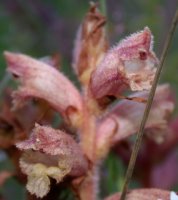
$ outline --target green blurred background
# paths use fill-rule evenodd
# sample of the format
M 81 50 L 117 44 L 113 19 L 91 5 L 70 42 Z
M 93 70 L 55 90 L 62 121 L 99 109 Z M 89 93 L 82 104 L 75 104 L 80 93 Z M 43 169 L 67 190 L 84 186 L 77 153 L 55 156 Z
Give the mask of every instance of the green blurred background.
M 71 69 L 71 64 L 73 44 L 78 27 L 89 7 L 89 1 L 81 0 L 0 0 L 0 91 L 1 93 L 8 80 L 8 77 L 5 70 L 5 62 L 3 56 L 3 51 L 5 50 L 21 52 L 38 58 L 56 53 L 60 53 L 62 61 L 62 69 L 66 75 L 72 79 L 77 84 L 76 78 Z M 167 32 L 170 26 L 171 20 L 178 5 L 178 0 L 105 0 L 99 0 L 103 11 L 107 13 L 108 23 L 107 25 L 109 38 L 112 45 L 119 41 L 124 36 L 148 26 L 152 30 L 154 37 L 154 48 L 156 53 L 159 57 L 162 50 Z M 165 67 L 161 77 L 161 82 L 169 82 L 174 89 L 177 97 L 178 97 L 178 27 L 166 60 Z M 114 159 L 114 155 L 110 155 L 106 163 L 106 165 L 109 169 L 108 185 L 107 192 L 111 193 L 120 189 L 123 181 L 123 176 L 125 169 L 122 165 L 121 161 Z M 18 184 L 15 180 L 10 179 L 3 188 L 0 188 L 0 193 L 4 194 L 8 200 L 18 199 L 17 200 L 25 199 L 25 195 L 24 188 Z M 10 165 L 8 160 L 4 160 L 3 153 L 1 156 L 0 170 L 4 165 L 8 168 Z

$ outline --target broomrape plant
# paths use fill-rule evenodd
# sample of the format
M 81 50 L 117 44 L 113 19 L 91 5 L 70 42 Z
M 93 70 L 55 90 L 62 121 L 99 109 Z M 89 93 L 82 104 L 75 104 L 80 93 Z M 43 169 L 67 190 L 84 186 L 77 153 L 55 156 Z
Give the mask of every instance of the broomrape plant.
M 153 37 L 151 31 L 148 27 L 127 37 L 111 48 L 107 39 L 105 27 L 106 21 L 105 17 L 100 13 L 96 5 L 93 3 L 90 8 L 78 30 L 75 42 L 75 47 L 73 53 L 73 61 L 72 66 L 81 84 L 80 90 L 59 70 L 54 66 L 52 58 L 49 62 L 42 61 L 20 53 L 14 53 L 6 51 L 4 54 L 7 64 L 7 69 L 20 83 L 18 90 L 12 92 L 13 103 L 12 110 L 9 109 L 10 105 L 6 106 L 1 121 L 11 127 L 11 133 L 3 137 L 1 147 L 6 150 L 12 148 L 14 153 L 16 152 L 15 162 L 16 170 L 16 177 L 23 183 L 25 179 L 24 174 L 27 176 L 26 187 L 29 193 L 41 198 L 56 199 L 50 196 L 55 191 L 60 191 L 61 184 L 65 182 L 65 187 L 70 187 L 75 195 L 76 199 L 87 200 L 94 200 L 98 198 L 99 192 L 100 166 L 112 148 L 122 141 L 133 135 L 137 132 L 145 108 L 145 104 L 152 84 L 159 61 L 153 50 Z M 174 99 L 169 84 L 163 84 L 158 86 L 148 120 L 145 129 L 145 135 L 158 143 L 163 143 L 171 130 L 167 124 L 174 109 Z M 128 199 L 139 200 L 156 199 L 178 199 L 175 193 L 164 190 L 156 189 L 140 189 L 129 192 Z M 62 116 L 63 121 L 60 129 L 55 129 L 50 125 L 52 120 L 53 109 Z M 115 200 L 120 198 L 120 194 L 115 194 L 105 199 L 108 200 Z M 35 107 L 26 100 L 33 99 L 40 99 Z M 46 123 L 40 123 L 38 119 L 42 112 Z M 31 118 L 28 122 L 22 116 Z M 131 92 L 125 97 L 125 92 Z M 12 147 L 15 143 L 16 148 Z

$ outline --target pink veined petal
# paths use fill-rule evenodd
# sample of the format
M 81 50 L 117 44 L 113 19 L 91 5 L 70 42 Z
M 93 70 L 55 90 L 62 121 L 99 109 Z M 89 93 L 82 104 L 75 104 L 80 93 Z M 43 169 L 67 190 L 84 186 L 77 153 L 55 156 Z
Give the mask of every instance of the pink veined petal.
M 155 73 L 156 68 L 154 67 L 158 64 L 158 60 L 152 50 L 152 35 L 149 29 L 146 27 L 145 29 L 137 33 L 133 34 L 120 42 L 120 43 L 108 51 L 103 59 L 91 76 L 91 80 L 90 84 L 92 93 L 95 98 L 98 99 L 108 95 L 112 95 L 117 97 L 123 90 L 129 89 L 133 91 L 139 91 L 146 90 L 150 89 Z
M 151 187 L 158 187 L 164 189 L 171 188 L 177 183 L 178 179 L 178 174 L 177 170 L 178 166 L 177 152 L 176 151 L 172 151 L 171 153 L 167 155 L 167 157 L 163 161 L 152 167 L 150 178 L 150 181 Z M 162 181 L 162 177 L 163 173 L 166 178 L 166 181 Z
M 19 90 L 14 93 L 14 106 L 17 107 L 23 105 L 24 100 L 30 97 L 35 97 L 40 98 L 45 100 L 58 111 L 65 116 L 68 108 L 73 108 L 77 110 L 77 111 L 81 111 L 82 107 L 82 100 L 80 94 L 74 86 L 63 74 L 59 72 L 54 68 L 44 63 L 25 55 L 15 53 L 5 52 L 4 54 L 8 65 L 8 69 L 15 77 L 19 78 L 22 85 Z
M 118 126 L 117 121 L 113 118 L 108 118 L 101 124 L 103 125 L 98 126 L 96 133 L 96 154 L 98 159 L 102 159 L 106 157 L 109 151 L 112 144 L 112 139 L 117 132 Z
M 114 136 L 113 139 L 113 143 L 115 143 L 132 135 L 136 133 L 140 124 L 143 114 L 145 108 L 145 104 L 126 100 L 122 100 L 116 104 L 108 113 L 105 117 L 105 119 L 112 117 L 114 117 L 118 123 L 118 127 L 117 132 Z M 145 128 L 151 130 L 155 131 L 154 135 L 156 132 L 160 132 L 160 134 L 165 133 L 165 128 L 167 127 L 167 123 L 168 119 L 174 108 L 174 103 L 172 99 L 171 98 L 171 92 L 169 86 L 170 85 L 165 84 L 164 85 L 158 86 L 148 120 Z M 144 91 L 146 92 L 139 92 L 132 95 L 135 97 L 148 98 L 148 92 Z M 158 142 L 162 139 L 158 137 Z M 104 120 L 103 123 L 105 122 Z

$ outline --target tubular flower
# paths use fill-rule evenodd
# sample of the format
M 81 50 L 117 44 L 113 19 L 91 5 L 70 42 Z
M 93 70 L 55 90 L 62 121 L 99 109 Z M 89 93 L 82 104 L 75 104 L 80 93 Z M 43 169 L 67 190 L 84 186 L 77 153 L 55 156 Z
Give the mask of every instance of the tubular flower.
M 29 139 L 23 141 L 16 144 L 17 147 L 25 152 L 20 160 L 20 166 L 22 170 L 28 177 L 27 189 L 28 189 L 30 193 L 35 194 L 39 197 L 43 197 L 48 193 L 49 189 L 50 181 L 49 177 L 54 178 L 57 182 L 61 182 L 63 178 L 67 175 L 75 177 L 76 176 L 81 176 L 85 174 L 87 170 L 88 166 L 87 162 L 78 144 L 74 141 L 72 137 L 66 134 L 59 130 L 55 130 L 50 127 L 45 126 L 41 126 L 37 124 L 36 125 Z
M 128 89 L 135 91 L 147 90 L 150 89 L 155 73 L 156 68 L 155 67 L 158 62 L 158 60 L 152 50 L 152 34 L 147 26 L 144 30 L 133 34 L 120 42 L 114 47 L 107 52 L 105 56 L 91 76 L 91 91 L 94 97 L 98 99 L 108 95 L 118 96 L 123 90 Z
M 109 110 L 105 117 L 103 121 L 103 123 L 106 123 L 108 118 L 114 118 L 118 125 L 118 127 L 117 131 L 112 139 L 113 143 L 115 143 L 132 135 L 138 130 L 139 125 L 142 118 L 145 107 L 145 104 L 126 100 L 122 100 L 116 104 L 111 110 Z M 169 85 L 165 84 L 164 85 L 158 86 L 150 113 L 146 126 L 146 130 L 148 129 L 157 142 L 161 142 L 166 132 L 167 124 L 169 117 L 171 114 L 174 108 L 174 103 L 172 99 L 171 98 L 171 91 Z M 145 92 L 138 92 L 132 95 L 134 96 L 143 98 L 147 98 L 148 96 L 148 92 L 144 91 Z M 111 133 L 112 129 L 111 123 L 109 120 L 108 123 L 108 127 L 111 127 Z M 101 126 L 103 126 L 101 122 Z
M 14 108 L 18 108 L 18 107 L 23 105 L 23 104 L 27 98 L 32 97 L 40 98 L 45 100 L 54 108 L 62 114 L 65 118 L 69 118 L 68 113 L 71 111 L 82 111 L 82 100 L 80 94 L 74 86 L 63 74 L 59 72 L 54 68 L 49 65 L 25 55 L 15 53 L 5 52 L 4 54 L 8 65 L 8 69 L 13 75 L 19 79 L 22 84 L 18 91 L 14 92 Z

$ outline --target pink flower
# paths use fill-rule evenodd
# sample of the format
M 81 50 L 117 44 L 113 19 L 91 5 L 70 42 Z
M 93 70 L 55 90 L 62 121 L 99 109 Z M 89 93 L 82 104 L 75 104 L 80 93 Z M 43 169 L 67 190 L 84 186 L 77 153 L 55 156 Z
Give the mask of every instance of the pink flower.
M 103 121 L 100 126 L 104 125 L 110 127 L 112 133 L 112 126 L 110 121 L 108 121 L 108 118 L 113 118 L 117 124 L 118 128 L 112 139 L 112 143 L 116 143 L 123 139 L 124 139 L 136 133 L 140 124 L 143 114 L 145 108 L 145 104 L 126 100 L 122 100 L 116 104 L 105 116 Z M 165 84 L 161 86 L 158 86 L 151 110 L 150 113 L 146 126 L 146 131 L 148 128 L 150 133 L 151 131 L 150 137 L 155 137 L 156 142 L 160 142 L 162 141 L 164 137 L 166 132 L 167 124 L 168 119 L 174 108 L 174 103 L 171 97 L 171 91 L 169 85 Z M 148 92 L 144 91 L 146 92 L 138 92 L 132 95 L 135 97 L 147 98 L 148 94 Z M 108 125 L 104 123 L 109 123 Z
M 112 95 L 115 96 L 120 95 L 122 91 L 128 88 L 133 91 L 137 91 L 146 90 L 150 89 L 154 77 L 155 71 L 155 67 L 158 63 L 158 60 L 152 50 L 152 34 L 147 26 L 144 30 L 137 33 L 135 33 L 123 40 L 117 45 L 108 51 L 105 56 L 91 76 L 91 91 L 94 97 L 98 99 L 108 95 Z
M 8 69 L 13 75 L 19 79 L 22 84 L 18 91 L 14 92 L 14 108 L 24 105 L 26 99 L 30 97 L 40 98 L 45 100 L 55 109 L 59 112 L 67 119 L 70 117 L 68 114 L 81 112 L 82 108 L 82 100 L 80 95 L 78 91 L 70 81 L 60 72 L 59 72 L 54 68 L 43 62 L 37 60 L 25 55 L 7 52 L 4 53 L 8 65 Z
M 25 152 L 20 160 L 20 166 L 22 170 L 28 177 L 27 189 L 33 194 L 36 194 L 36 196 L 41 197 L 45 196 L 49 190 L 50 181 L 49 177 L 56 179 L 57 182 L 60 182 L 67 175 L 73 176 L 73 177 L 77 176 L 81 176 L 85 174 L 88 168 L 88 164 L 79 146 L 72 137 L 65 133 L 59 130 L 54 130 L 53 128 L 36 124 L 31 134 L 29 139 L 18 143 L 16 145 L 19 149 L 25 151 Z

